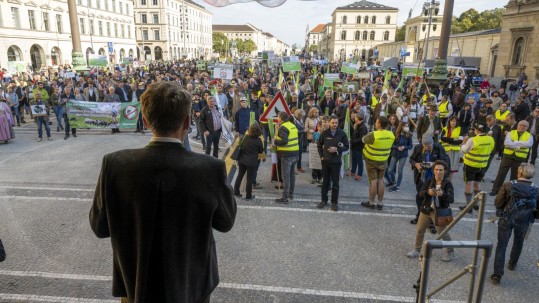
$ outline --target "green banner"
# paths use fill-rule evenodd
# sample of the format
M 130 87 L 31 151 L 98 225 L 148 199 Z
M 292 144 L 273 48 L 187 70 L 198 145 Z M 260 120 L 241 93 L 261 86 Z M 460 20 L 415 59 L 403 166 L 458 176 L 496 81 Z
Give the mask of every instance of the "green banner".
M 282 57 L 282 62 L 283 72 L 301 71 L 301 64 L 298 57 L 296 56 L 292 56 L 288 57 Z
M 423 68 L 419 67 L 421 68 L 410 66 L 412 67 L 403 67 L 402 73 L 402 77 L 413 76 L 422 76 L 423 74 Z
M 359 68 L 358 64 L 357 64 L 345 62 L 342 63 L 341 72 L 348 74 L 354 74 L 358 73 L 358 68 Z
M 105 129 L 120 128 L 124 129 L 129 128 L 136 128 L 137 123 L 140 110 L 140 103 L 136 102 L 112 103 L 69 100 L 66 105 L 67 109 L 67 114 L 72 128 L 82 128 Z
M 199 61 L 198 60 L 197 65 L 198 70 L 206 70 L 206 62 L 204 61 Z
M 89 60 L 89 66 L 96 67 L 107 67 L 108 65 L 108 60 L 106 55 L 90 55 Z
M 325 74 L 324 77 L 324 81 L 323 86 L 326 87 L 333 87 L 333 83 L 336 82 L 341 81 L 339 77 L 339 74 Z

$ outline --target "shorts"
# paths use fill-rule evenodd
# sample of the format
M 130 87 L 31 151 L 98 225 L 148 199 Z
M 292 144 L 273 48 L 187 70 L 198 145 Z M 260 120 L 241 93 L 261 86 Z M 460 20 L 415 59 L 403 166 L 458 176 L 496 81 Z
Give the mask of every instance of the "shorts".
M 384 164 L 377 165 L 369 161 L 365 161 L 365 165 L 369 181 L 382 180 L 383 180 L 386 168 L 387 168 L 387 162 L 384 162 Z
M 485 174 L 485 172 L 486 168 L 479 168 L 473 167 L 466 165 L 464 165 L 464 182 L 470 182 L 472 181 L 481 182 Z

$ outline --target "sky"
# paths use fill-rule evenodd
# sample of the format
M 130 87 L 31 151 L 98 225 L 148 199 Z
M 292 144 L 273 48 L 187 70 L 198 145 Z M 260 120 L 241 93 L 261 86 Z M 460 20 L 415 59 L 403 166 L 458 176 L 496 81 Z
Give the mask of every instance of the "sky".
M 263 6 L 255 2 L 238 3 L 223 7 L 214 7 L 202 0 L 193 0 L 213 13 L 213 24 L 243 24 L 250 23 L 264 31 L 269 32 L 292 47 L 293 42 L 301 46 L 305 43 L 307 25 L 311 30 L 318 24 L 331 22 L 331 15 L 336 8 L 357 2 L 353 0 L 287 0 L 283 5 L 273 8 Z M 408 16 L 409 10 L 413 8 L 412 17 L 418 16 L 425 0 L 369 0 L 369 1 L 399 9 L 397 25 L 401 26 Z M 453 14 L 457 16 L 472 7 L 480 12 L 484 10 L 497 8 L 505 6 L 509 0 L 455 0 Z M 441 0 L 440 8 L 442 12 L 445 1 Z

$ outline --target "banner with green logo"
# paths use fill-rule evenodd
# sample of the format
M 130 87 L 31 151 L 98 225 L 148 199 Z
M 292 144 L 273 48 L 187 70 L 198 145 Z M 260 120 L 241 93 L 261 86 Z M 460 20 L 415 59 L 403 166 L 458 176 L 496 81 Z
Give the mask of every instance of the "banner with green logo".
M 107 67 L 108 65 L 108 60 L 106 55 L 90 55 L 89 58 L 89 66 L 94 67 Z
M 201 60 L 197 62 L 197 67 L 199 71 L 204 70 L 206 70 L 206 62 L 202 60 Z
M 423 74 L 423 68 L 420 67 L 418 70 L 418 67 L 411 66 L 409 67 L 403 67 L 402 72 L 402 77 L 413 76 L 420 76 L 420 78 Z
M 324 74 L 324 81 L 323 86 L 326 87 L 333 87 L 333 83 L 336 82 L 341 81 L 339 77 L 339 74 L 335 73 L 336 74 Z
M 359 66 L 358 64 L 352 63 L 344 62 L 342 63 L 341 72 L 348 74 L 355 74 L 358 72 Z
M 298 56 L 290 56 L 288 57 L 282 57 L 282 62 L 283 72 L 301 71 L 301 64 Z
M 136 102 L 112 103 L 69 100 L 66 105 L 69 121 L 72 128 L 112 129 L 113 128 L 136 128 L 137 123 L 140 110 L 140 103 Z

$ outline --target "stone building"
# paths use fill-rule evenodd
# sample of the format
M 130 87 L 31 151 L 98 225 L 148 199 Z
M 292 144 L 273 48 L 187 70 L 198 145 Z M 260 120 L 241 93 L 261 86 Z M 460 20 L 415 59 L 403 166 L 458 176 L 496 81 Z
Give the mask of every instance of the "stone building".
M 314 45 L 316 46 L 316 50 L 318 53 L 319 49 L 319 44 L 322 39 L 324 30 L 326 26 L 325 24 L 319 24 L 309 31 L 306 38 L 306 42 L 305 46 L 306 52 L 311 52 L 311 46 Z
M 506 12 L 503 18 L 502 28 L 499 47 L 493 50 L 495 63 L 495 75 L 498 77 L 504 77 L 518 79 L 522 72 L 525 72 L 528 77 L 530 87 L 539 85 L 539 0 L 510 0 L 506 6 Z
M 222 33 L 227 37 L 229 41 L 239 39 L 244 41 L 251 40 L 257 45 L 257 49 L 250 54 L 252 56 L 256 56 L 257 52 L 268 51 L 274 51 L 276 54 L 281 55 L 287 52 L 289 47 L 288 45 L 270 33 L 264 31 L 249 23 L 241 25 L 233 24 L 228 24 L 224 25 L 220 24 L 215 24 L 212 26 L 213 32 Z M 230 49 L 229 45 L 226 49 Z
M 35 0 L 31 1 L 17 0 L 0 1 L 0 42 L 0 65 L 7 66 L 9 61 L 23 61 L 38 69 L 42 67 L 71 63 L 72 41 L 67 2 L 58 0 Z M 133 1 L 127 0 L 77 0 L 77 11 L 81 37 L 81 44 L 83 52 L 87 56 L 93 53 L 108 56 L 110 63 L 121 63 L 124 58 L 136 56 L 135 28 L 133 20 Z M 111 45 L 112 52 L 108 52 Z

